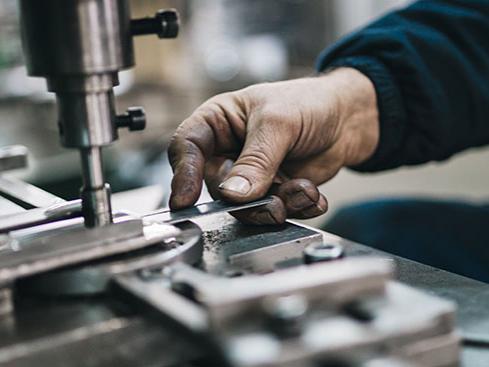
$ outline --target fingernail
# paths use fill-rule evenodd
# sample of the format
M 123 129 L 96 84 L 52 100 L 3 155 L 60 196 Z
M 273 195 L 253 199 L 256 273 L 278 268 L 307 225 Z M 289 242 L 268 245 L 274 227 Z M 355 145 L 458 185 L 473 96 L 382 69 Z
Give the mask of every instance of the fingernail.
M 300 210 L 308 207 L 312 205 L 312 201 L 304 192 L 300 191 L 295 193 L 289 196 L 289 198 L 288 205 L 294 210 Z
M 219 189 L 229 191 L 235 192 L 240 194 L 243 195 L 247 194 L 250 190 L 251 189 L 251 185 L 249 181 L 245 178 L 240 176 L 234 176 L 227 179 L 227 180 L 223 182 L 219 185 Z
M 301 212 L 304 216 L 309 217 L 313 217 L 318 216 L 324 214 L 324 209 L 319 206 L 318 204 L 315 204 L 310 207 L 306 209 Z
M 308 208 L 302 211 L 302 214 L 306 216 L 318 216 L 323 214 L 327 212 L 328 206 L 327 202 L 322 196 L 319 201 L 319 202 Z

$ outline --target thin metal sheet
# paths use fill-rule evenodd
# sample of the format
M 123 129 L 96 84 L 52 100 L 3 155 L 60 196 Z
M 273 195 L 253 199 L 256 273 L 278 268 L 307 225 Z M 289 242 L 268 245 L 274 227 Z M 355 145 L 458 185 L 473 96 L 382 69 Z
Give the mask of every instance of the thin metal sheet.
M 273 198 L 269 196 L 259 200 L 247 203 L 237 204 L 225 202 L 220 200 L 204 203 L 188 208 L 175 211 L 168 210 L 156 211 L 146 215 L 142 218 L 145 220 L 151 220 L 165 222 L 170 224 L 174 224 L 186 221 L 197 217 L 224 212 L 228 212 L 228 213 L 262 206 L 272 202 Z

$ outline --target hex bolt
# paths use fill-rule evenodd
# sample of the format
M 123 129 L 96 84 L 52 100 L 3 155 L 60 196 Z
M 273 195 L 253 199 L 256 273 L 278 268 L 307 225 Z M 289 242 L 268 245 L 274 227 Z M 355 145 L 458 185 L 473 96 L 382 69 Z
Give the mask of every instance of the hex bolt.
M 321 243 L 319 244 L 312 244 L 306 247 L 303 251 L 303 256 L 305 264 L 310 264 L 320 262 L 330 261 L 338 259 L 344 257 L 344 250 L 342 246 L 338 244 L 330 243 Z

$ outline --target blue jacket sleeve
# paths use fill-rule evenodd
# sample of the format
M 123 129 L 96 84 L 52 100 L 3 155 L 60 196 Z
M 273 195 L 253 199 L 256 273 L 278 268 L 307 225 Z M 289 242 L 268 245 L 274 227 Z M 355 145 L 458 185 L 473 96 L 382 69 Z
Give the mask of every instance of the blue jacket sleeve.
M 404 9 L 390 13 L 363 29 L 341 40 L 322 53 L 318 61 L 318 69 L 322 71 L 331 67 L 346 66 L 356 68 L 372 80 L 377 94 L 381 130 L 379 146 L 373 156 L 366 162 L 354 168 L 361 171 L 372 171 L 383 170 L 400 166 L 418 164 L 433 160 L 443 160 L 464 149 L 489 144 L 489 0 L 421 0 Z

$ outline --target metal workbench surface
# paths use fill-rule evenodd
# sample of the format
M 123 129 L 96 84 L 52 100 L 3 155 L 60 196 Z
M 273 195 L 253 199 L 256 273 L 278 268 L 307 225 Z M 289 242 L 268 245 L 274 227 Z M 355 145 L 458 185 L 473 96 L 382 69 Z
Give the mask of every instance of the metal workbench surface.
M 358 244 L 326 232 L 313 229 L 322 233 L 326 242 L 340 243 L 345 247 L 345 256 L 373 256 L 385 258 L 395 262 L 397 271 L 397 279 L 406 284 L 455 302 L 458 308 L 457 315 L 457 323 L 463 338 L 469 338 L 463 345 L 462 366 L 467 367 L 489 367 L 489 284 L 481 282 L 403 258 L 391 255 L 364 245 Z M 201 219 L 197 222 L 205 231 L 219 233 L 216 242 L 207 246 L 215 246 L 232 247 L 238 235 L 242 238 L 247 236 L 254 238 L 247 243 L 257 243 L 259 237 L 267 242 L 280 242 L 282 237 L 288 231 L 287 226 L 281 227 L 256 227 L 242 226 L 228 215 L 224 214 Z
M 181 335 L 165 322 L 155 322 L 157 315 L 150 315 L 134 308 L 123 300 L 109 296 L 105 297 L 75 299 L 63 302 L 58 300 L 21 298 L 16 313 L 0 318 L 0 365 L 26 367 L 43 365 L 58 366 L 178 366 L 200 355 L 199 346 Z M 344 246 L 347 256 L 374 255 L 396 262 L 399 281 L 456 302 L 458 306 L 458 324 L 463 336 L 469 337 L 473 342 L 463 346 L 463 367 L 489 367 L 489 285 L 401 258 L 395 257 L 323 232 L 325 241 L 340 243 Z M 307 236 L 311 229 L 289 223 L 282 226 L 262 227 L 241 225 L 227 214 L 218 214 L 195 220 L 204 231 L 204 265 L 211 270 L 219 260 L 230 255 L 253 250 L 265 246 Z
M 397 271 L 397 279 L 406 284 L 425 291 L 429 293 L 455 302 L 457 306 L 457 324 L 463 338 L 467 338 L 463 345 L 462 366 L 467 367 L 489 367 L 489 284 L 481 282 L 409 260 L 388 254 L 366 246 L 348 241 L 328 233 L 324 232 L 325 240 L 340 241 L 345 247 L 347 256 L 369 255 L 386 257 L 395 260 Z

